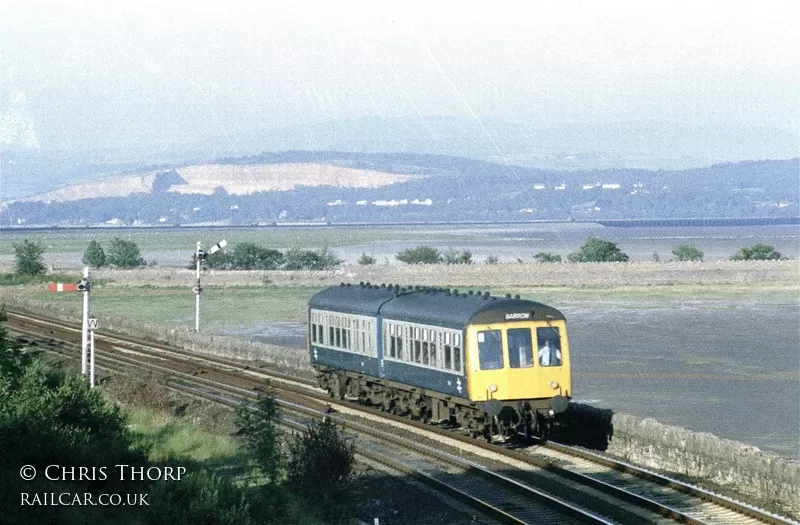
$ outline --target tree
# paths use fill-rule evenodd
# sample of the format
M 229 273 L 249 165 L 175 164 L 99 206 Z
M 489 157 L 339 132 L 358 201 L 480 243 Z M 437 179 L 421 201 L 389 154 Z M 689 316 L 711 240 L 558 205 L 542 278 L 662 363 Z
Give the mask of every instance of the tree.
M 264 248 L 253 243 L 244 242 L 236 245 L 233 250 L 230 257 L 230 264 L 233 269 L 257 269 L 272 270 L 280 268 L 285 262 L 284 256 L 280 251 Z
M 730 259 L 736 261 L 753 260 L 778 260 L 783 258 L 782 254 L 776 250 L 773 246 L 760 243 L 747 247 L 742 248 L 735 254 Z
M 25 239 L 21 244 L 14 243 L 13 246 L 15 253 L 15 273 L 22 275 L 30 275 L 28 276 L 43 275 L 47 272 L 44 264 L 42 254 L 45 252 L 41 242 L 35 242 Z
M 362 252 L 362 256 L 359 258 L 358 263 L 360 265 L 372 265 L 376 263 L 377 261 L 375 257 L 368 255 L 364 252 Z
M 139 247 L 133 242 L 116 237 L 111 241 L 106 258 L 106 263 L 111 266 L 115 266 L 121 268 L 135 268 L 146 264 L 140 253 Z
M 288 483 L 300 494 L 309 495 L 318 506 L 326 520 L 334 521 L 350 515 L 353 503 L 354 463 L 354 446 L 331 419 L 326 418 L 321 421 L 313 421 L 305 431 L 288 444 L 290 454 Z
M 672 251 L 673 254 L 678 261 L 703 261 L 704 253 L 693 245 L 682 244 L 675 247 Z
M 407 264 L 438 264 L 442 262 L 442 256 L 439 250 L 432 247 L 420 245 L 414 248 L 410 248 L 402 251 L 396 255 L 396 259 Z
M 457 252 L 451 248 L 442 255 L 442 259 L 445 263 L 449 265 L 454 264 L 472 264 L 472 256 L 471 252 L 465 250 L 460 252 Z
M 316 252 L 292 248 L 286 252 L 284 269 L 289 270 L 323 270 L 333 268 L 339 265 L 342 261 L 326 248 Z
M 237 435 L 243 443 L 245 449 L 253 459 L 262 475 L 270 482 L 277 480 L 280 474 L 283 458 L 281 454 L 281 436 L 278 426 L 280 419 L 280 411 L 276 396 L 270 385 L 267 384 L 266 393 L 259 396 L 256 406 L 252 407 L 247 403 L 236 410 L 236 421 L 239 428 Z
M 539 252 L 533 257 L 537 262 L 546 263 L 559 263 L 563 261 L 560 255 L 543 252 Z
M 82 258 L 82 262 L 87 265 L 96 268 L 104 267 L 106 263 L 106 255 L 102 247 L 99 242 L 95 240 L 91 240 Z
M 616 244 L 609 241 L 602 240 L 594 237 L 589 237 L 580 251 L 572 253 L 568 255 L 568 260 L 572 262 L 624 262 L 629 260 L 628 256 L 618 248 Z

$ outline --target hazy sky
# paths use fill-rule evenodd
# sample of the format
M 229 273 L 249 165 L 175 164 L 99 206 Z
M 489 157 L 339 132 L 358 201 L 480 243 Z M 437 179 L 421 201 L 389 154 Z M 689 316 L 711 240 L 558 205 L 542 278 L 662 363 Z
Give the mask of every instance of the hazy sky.
M 700 125 L 726 123 L 777 127 L 797 132 L 800 119 L 800 9 L 795 1 L 718 1 L 455 2 L 434 0 L 393 2 L 274 2 L 149 0 L 125 2 L 0 0 L 0 108 L 7 114 L 23 103 L 43 147 L 99 147 L 131 143 L 187 142 L 252 128 L 366 116 L 415 118 L 420 115 L 453 115 L 479 119 L 495 117 L 544 126 L 555 123 L 637 120 L 668 120 Z

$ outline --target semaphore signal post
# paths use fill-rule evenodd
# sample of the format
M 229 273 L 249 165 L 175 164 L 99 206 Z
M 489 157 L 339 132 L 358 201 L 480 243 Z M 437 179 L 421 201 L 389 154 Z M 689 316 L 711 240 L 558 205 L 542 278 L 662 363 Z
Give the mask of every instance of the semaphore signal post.
M 52 283 L 48 284 L 48 290 L 56 292 L 83 292 L 82 342 L 81 365 L 82 375 L 86 377 L 88 370 L 89 332 L 90 298 L 91 284 L 89 280 L 89 267 L 84 267 L 83 278 L 77 283 Z M 90 378 L 91 386 L 94 387 L 94 375 L 92 369 L 92 374 Z M 92 363 L 94 360 L 94 350 L 92 345 Z M 96 318 L 92 320 L 96 327 Z M 94 330 L 92 330 L 92 338 L 93 340 Z

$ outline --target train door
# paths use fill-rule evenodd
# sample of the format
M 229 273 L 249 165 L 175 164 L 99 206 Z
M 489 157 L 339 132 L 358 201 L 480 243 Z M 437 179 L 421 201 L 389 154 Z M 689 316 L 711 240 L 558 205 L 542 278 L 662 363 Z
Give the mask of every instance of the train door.
M 501 325 L 471 325 L 467 330 L 466 352 L 467 362 L 466 370 L 468 375 L 470 399 L 474 401 L 484 401 L 492 399 L 502 399 L 502 393 L 507 390 L 507 375 L 504 369 L 506 368 L 505 347 L 503 330 Z

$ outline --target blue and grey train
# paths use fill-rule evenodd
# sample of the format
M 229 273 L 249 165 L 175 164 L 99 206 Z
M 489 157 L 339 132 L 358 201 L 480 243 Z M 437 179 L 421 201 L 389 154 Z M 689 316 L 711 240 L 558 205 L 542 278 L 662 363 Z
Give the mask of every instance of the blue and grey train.
M 569 345 L 565 317 L 550 306 L 508 295 L 500 297 L 478 292 L 463 293 L 441 288 L 343 283 L 318 292 L 309 301 L 308 342 L 311 364 L 316 370 L 320 386 L 336 397 L 356 399 L 386 411 L 427 421 L 447 421 L 490 439 L 493 434 L 544 434 L 558 415 L 566 409 L 572 393 Z

